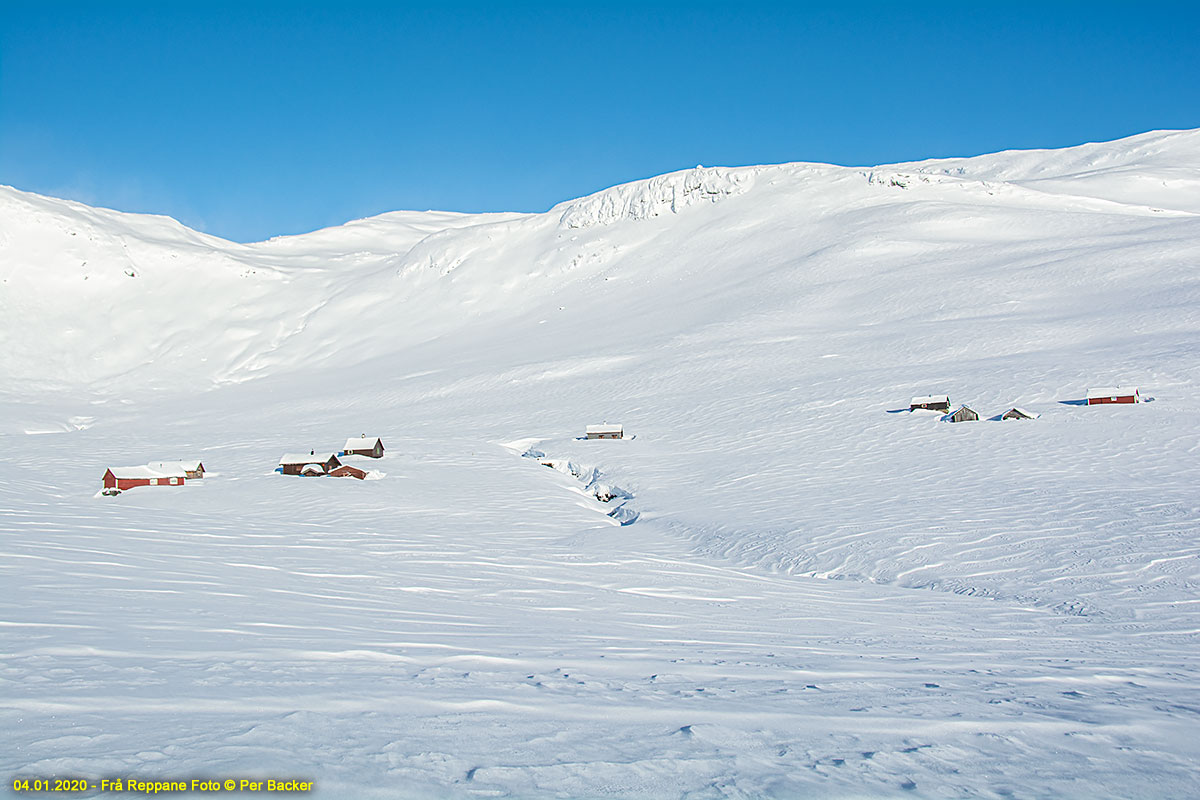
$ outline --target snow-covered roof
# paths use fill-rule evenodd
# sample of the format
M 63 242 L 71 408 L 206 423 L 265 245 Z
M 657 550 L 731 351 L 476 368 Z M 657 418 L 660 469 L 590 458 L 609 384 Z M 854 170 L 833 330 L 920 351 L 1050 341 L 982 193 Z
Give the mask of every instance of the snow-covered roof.
M 166 471 L 198 471 L 202 463 L 198 460 L 191 460 L 189 461 L 151 462 L 146 466 L 156 469 Z
M 927 396 L 913 397 L 910 402 L 910 405 L 919 405 L 939 403 L 949 403 L 949 399 L 948 395 L 929 395 Z
M 1022 408 L 1014 406 L 1004 412 L 1004 415 L 1014 411 L 1021 415 L 1034 419 L 1038 418 L 1040 414 L 1026 410 Z
M 107 470 L 112 472 L 115 478 L 120 479 L 176 478 L 186 478 L 184 470 L 166 470 L 158 469 L 148 465 L 139 465 L 137 466 L 111 467 Z
M 619 424 L 607 424 L 589 425 L 586 426 L 586 433 L 598 433 L 621 432 L 623 431 L 623 426 Z
M 1103 387 L 1099 388 L 1092 388 L 1087 391 L 1087 399 L 1096 398 L 1103 398 L 1112 397 L 1131 396 L 1138 393 L 1137 387 Z
M 318 454 L 309 453 L 305 454 L 286 454 L 281 457 L 279 463 L 281 465 L 305 464 L 320 463 L 327 463 L 330 459 L 335 458 L 335 454 L 331 453 L 326 453 Z
M 325 472 L 323 465 L 315 463 L 309 463 L 302 467 L 301 472 L 306 473 L 312 472 L 323 473 Z
M 352 438 L 347 439 L 343 450 L 368 450 L 373 449 L 376 443 L 382 444 L 381 438 L 377 437 L 364 437 Z

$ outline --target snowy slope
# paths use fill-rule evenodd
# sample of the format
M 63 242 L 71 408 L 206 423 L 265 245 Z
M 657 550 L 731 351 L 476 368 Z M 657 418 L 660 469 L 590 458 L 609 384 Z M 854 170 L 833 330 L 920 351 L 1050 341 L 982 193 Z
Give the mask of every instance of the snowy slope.
M 952 175 L 990 182 L 1003 183 L 1054 194 L 1104 199 L 1116 203 L 1200 213 L 1200 155 L 1197 151 L 1195 131 L 1150 132 L 1114 142 L 1094 143 L 1065 150 L 1012 151 L 969 159 L 940 159 L 901 165 L 922 174 Z
M 1072 148 L 856 169 L 812 164 L 686 170 L 563 203 L 544 214 L 393 213 L 306 235 L 238 246 L 173 223 L 0 189 L 1 436 L 13 458 L 0 465 L 4 766 L 6 774 L 310 776 L 320 796 L 1179 797 L 1195 794 L 1200 498 L 1194 488 L 1200 318 L 1200 130 Z M 280 452 L 334 447 L 360 432 L 384 437 L 382 481 L 285 479 L 271 472 Z M 94 498 L 105 466 L 193 457 L 218 474 L 183 487 Z M 911 395 L 941 392 L 989 417 L 1016 405 L 1042 413 L 1037 421 L 951 425 L 906 407 Z M 1089 385 L 1139 385 L 1147 404 L 1079 407 Z M 627 441 L 579 441 L 587 423 L 623 422 Z

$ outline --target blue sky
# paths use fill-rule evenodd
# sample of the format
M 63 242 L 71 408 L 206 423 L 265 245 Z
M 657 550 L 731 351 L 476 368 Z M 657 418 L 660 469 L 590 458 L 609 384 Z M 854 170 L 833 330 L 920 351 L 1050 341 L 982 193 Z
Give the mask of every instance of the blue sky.
M 243 242 L 310 230 L 393 209 L 543 210 L 558 202 L 628 181 L 693 166 L 815 161 L 859 165 L 1106 140 L 1154 129 L 1200 127 L 1200 3 L 1005 2 L 1001 3 L 359 3 L 19 2 L 0 0 L 0 184 L 109 207 L 168 214 L 198 229 Z

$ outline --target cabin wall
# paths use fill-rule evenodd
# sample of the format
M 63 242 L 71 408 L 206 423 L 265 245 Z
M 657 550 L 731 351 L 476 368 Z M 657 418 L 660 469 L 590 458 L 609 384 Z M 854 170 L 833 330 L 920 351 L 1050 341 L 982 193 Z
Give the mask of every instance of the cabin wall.
M 145 478 L 129 479 L 116 479 L 116 488 L 120 490 L 125 490 L 141 486 L 149 486 L 153 485 L 162 486 L 183 486 L 186 481 L 182 478 L 163 477 L 156 479 Z M 151 480 L 157 480 L 158 484 L 151 484 Z

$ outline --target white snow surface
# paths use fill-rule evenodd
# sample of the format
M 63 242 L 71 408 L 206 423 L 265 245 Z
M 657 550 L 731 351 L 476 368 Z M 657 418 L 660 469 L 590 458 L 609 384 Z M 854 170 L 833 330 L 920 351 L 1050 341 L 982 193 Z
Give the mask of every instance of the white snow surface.
M 1170 131 L 1082 147 L 862 168 L 810 164 L 690 170 L 614 188 L 534 215 L 401 212 L 253 245 L 232 244 L 161 217 L 123 214 L 0 187 L 0 519 L 0 777 L 18 776 L 308 778 L 317 797 L 1060 798 L 1200 796 L 1200 496 L 1195 488 L 1200 425 L 1200 131 Z M 347 430 L 374 430 L 390 444 L 373 481 L 287 481 L 272 472 L 285 448 L 341 441 Z M 213 472 L 176 490 L 95 497 L 108 464 L 146 462 L 165 453 L 193 453 Z M 950 426 L 908 411 L 907 399 L 937 388 L 980 411 L 979 424 Z M 1088 386 L 1139 385 L 1143 404 L 1083 406 Z M 636 439 L 578 439 L 589 421 L 618 418 Z M 985 421 L 1016 404 L 1041 418 L 1018 426 Z

